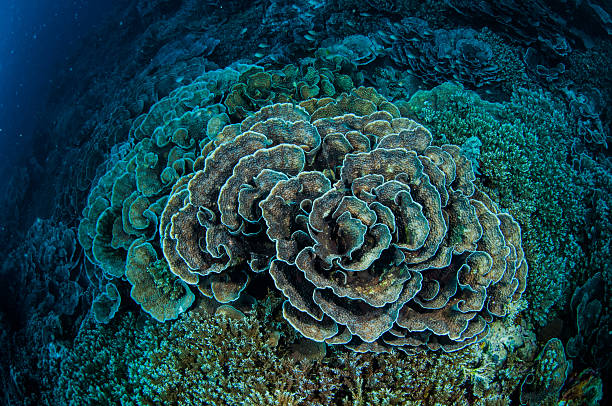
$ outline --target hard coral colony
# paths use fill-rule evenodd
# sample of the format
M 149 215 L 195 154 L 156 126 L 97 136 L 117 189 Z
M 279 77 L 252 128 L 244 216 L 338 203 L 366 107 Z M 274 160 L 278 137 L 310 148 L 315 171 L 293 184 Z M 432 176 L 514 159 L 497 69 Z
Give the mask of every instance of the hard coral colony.
M 92 257 L 104 266 L 104 252 L 122 250 L 118 240 L 127 241 L 125 274 L 132 285 L 132 297 L 158 321 L 175 318 L 194 301 L 190 286 L 220 303 L 232 303 L 249 294 L 249 281 L 257 274 L 267 274 L 285 298 L 282 316 L 304 337 L 329 344 L 340 344 L 359 352 L 387 352 L 392 348 L 454 351 L 476 342 L 487 334 L 489 322 L 507 314 L 510 304 L 518 300 L 525 289 L 527 269 L 518 223 L 476 186 L 472 164 L 455 145 L 433 146 L 431 133 L 422 125 L 401 116 L 398 108 L 370 88 L 361 87 L 336 98 L 313 98 L 297 103 L 278 103 L 263 107 L 239 123 L 222 125 L 202 140 L 199 157 L 188 151 L 196 141 L 181 145 L 174 129 L 173 148 L 152 144 L 146 149 L 165 148 L 160 154 L 172 165 L 155 169 L 162 180 L 153 182 L 173 189 L 168 197 L 160 197 L 152 207 L 150 197 L 161 189 L 136 197 L 144 182 L 139 182 L 139 166 L 150 153 L 143 150 L 124 165 L 129 174 L 118 176 L 111 188 L 111 204 L 103 203 L 93 238 L 86 236 L 98 198 L 87 211 L 81 229 L 85 246 L 93 246 Z M 95 246 L 106 223 L 111 249 L 102 252 Z M 139 238 L 122 238 L 126 230 L 141 229 Z M 104 213 L 116 213 L 114 223 L 106 221 Z M 159 232 L 160 246 L 154 247 L 155 228 Z M 168 168 L 174 168 L 182 162 L 166 183 Z M 158 168 L 159 158 L 144 168 Z M 142 227 L 132 227 L 141 218 Z

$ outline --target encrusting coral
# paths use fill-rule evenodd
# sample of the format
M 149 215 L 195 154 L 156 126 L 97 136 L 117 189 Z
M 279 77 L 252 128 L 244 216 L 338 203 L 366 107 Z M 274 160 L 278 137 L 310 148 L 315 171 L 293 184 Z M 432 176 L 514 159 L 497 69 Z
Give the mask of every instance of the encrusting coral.
M 238 298 L 249 282 L 248 272 L 268 272 L 286 299 L 282 316 L 305 337 L 330 344 L 343 344 L 357 351 L 385 352 L 394 347 L 457 350 L 482 339 L 494 317 L 505 317 L 510 303 L 519 299 L 524 290 L 527 271 L 518 223 L 473 184 L 475 178 L 470 162 L 455 145 L 431 146 L 432 136 L 424 127 L 409 119 L 399 117 L 399 110 L 371 89 L 361 88 L 337 98 L 311 99 L 298 105 L 283 103 L 266 106 L 237 125 L 226 126 L 217 137 L 218 146 L 205 159 L 202 169 L 180 180 L 162 214 L 159 228 L 163 251 L 172 272 L 207 296 L 224 303 Z

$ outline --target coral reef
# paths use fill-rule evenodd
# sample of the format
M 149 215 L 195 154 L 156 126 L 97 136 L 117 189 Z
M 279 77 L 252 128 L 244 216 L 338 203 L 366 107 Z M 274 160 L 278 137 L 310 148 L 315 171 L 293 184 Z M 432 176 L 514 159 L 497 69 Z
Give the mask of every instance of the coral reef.
M 46 107 L 31 112 L 37 126 L 31 153 L 19 142 L 14 161 L 0 164 L 6 186 L 0 184 L 0 283 L 7 291 L 0 296 L 0 403 L 32 405 L 103 404 L 389 405 L 436 404 L 608 404 L 612 252 L 612 163 L 610 153 L 612 19 L 609 5 L 599 0 L 469 1 L 242 0 L 124 1 L 111 20 L 75 42 L 81 46 L 52 81 Z
M 430 28 L 426 21 L 415 17 L 408 17 L 391 26 L 392 36 L 383 35 L 384 39 L 391 42 L 390 55 L 393 61 L 401 68 L 408 68 L 416 75 L 429 84 L 436 85 L 450 80 L 454 80 L 471 87 L 491 86 L 500 80 L 498 73 L 500 69 L 494 61 L 492 48 L 488 43 L 480 39 L 477 31 L 472 29 L 464 28 L 450 30 Z
M 454 17 L 468 21 L 475 27 L 486 27 L 521 49 L 525 65 L 533 78 L 542 83 L 548 83 L 564 80 L 566 69 L 574 68 L 569 64 L 572 53 L 594 48 L 599 39 L 609 37 L 612 24 L 609 5 L 599 4 L 596 0 L 559 2 L 544 0 L 522 2 L 514 0 L 504 0 L 491 3 L 481 1 L 447 0 L 448 12 L 456 12 Z
M 569 358 L 577 359 L 583 363 L 595 367 L 605 376 L 609 375 L 610 358 L 606 355 L 612 343 L 612 337 L 611 322 L 609 312 L 610 307 L 609 294 L 604 293 L 609 287 L 609 273 L 607 283 L 604 279 L 605 275 L 599 272 L 594 275 L 582 286 L 575 290 L 569 306 L 575 315 L 577 334 L 569 339 L 566 346 Z
M 564 294 L 570 284 L 569 275 L 590 256 L 598 256 L 599 252 L 595 250 L 585 253 L 579 243 L 580 230 L 585 228 L 587 210 L 582 201 L 587 189 L 582 183 L 580 175 L 566 159 L 572 155 L 572 139 L 565 124 L 569 119 L 567 111 L 560 102 L 552 103 L 551 96 L 522 89 L 515 92 L 511 100 L 503 104 L 484 101 L 475 93 L 453 84 L 445 84 L 428 91 L 418 91 L 410 100 L 397 102 L 402 114 L 424 124 L 441 137 L 440 141 L 461 145 L 475 135 L 482 143 L 478 160 L 481 176 L 474 181 L 511 213 L 523 227 L 522 239 L 529 268 L 527 300 L 530 304 L 528 311 L 539 324 L 546 324 L 550 318 L 550 311 L 553 306 L 562 306 L 565 300 L 570 300 Z
M 132 285 L 132 297 L 157 319 L 176 318 L 178 311 L 168 312 L 166 302 L 152 299 L 156 290 L 167 296 L 171 290 L 177 301 L 176 308 L 183 312 L 193 300 L 193 296 L 187 287 L 183 287 L 183 295 L 178 295 L 176 284 L 181 282 L 156 275 L 164 272 L 154 267 L 157 256 L 155 249 L 148 241 L 156 240 L 159 217 L 172 187 L 178 178 L 193 171 L 194 160 L 206 143 L 215 138 L 220 127 L 229 120 L 224 106 L 214 102 L 229 85 L 237 80 L 239 72 L 233 69 L 207 72 L 191 84 L 179 88 L 153 106 L 149 112 L 138 117 L 134 122 L 130 131 L 131 137 L 136 144 L 120 157 L 97 182 L 90 192 L 78 233 L 79 241 L 84 248 L 88 259 L 99 267 L 106 278 L 121 278 L 125 276 Z M 149 285 L 148 294 L 144 293 L 145 285 Z
M 84 271 L 82 251 L 77 243 L 75 230 L 60 222 L 39 219 L 28 230 L 27 239 L 21 242 L 2 262 L 0 269 L 0 284 L 6 289 L 0 298 L 0 328 L 4 334 L 0 336 L 2 341 L 0 377 L 3 403 L 12 404 L 39 404 L 37 398 L 43 377 L 47 359 L 57 359 L 61 354 L 60 344 L 78 329 L 83 316 L 90 304 L 91 288 Z
M 120 316 L 108 327 L 85 320 L 73 345 L 61 358 L 50 360 L 46 365 L 49 379 L 44 382 L 44 398 L 54 404 L 82 404 L 121 403 L 126 405 L 171 403 L 176 404 L 318 405 L 375 404 L 391 405 L 420 404 L 470 404 L 476 395 L 485 403 L 507 399 L 520 382 L 516 377 L 525 371 L 534 355 L 533 341 L 520 327 L 498 326 L 499 321 L 493 322 L 493 330 L 506 332 L 502 336 L 492 335 L 484 339 L 483 346 L 472 346 L 458 353 L 423 353 L 408 357 L 392 352 L 388 354 L 358 353 L 338 347 L 330 348 L 322 361 L 320 348 L 306 341 L 283 321 L 281 301 L 270 296 L 262 301 L 256 311 L 238 319 L 209 314 L 205 302 L 172 323 L 158 323 L 150 319 L 139 319 L 128 313 Z M 504 358 L 498 357 L 498 348 L 507 348 Z M 491 384 L 487 388 L 477 383 L 486 379 Z M 492 358 L 497 361 L 495 368 L 490 367 Z
M 61 223 L 38 219 L 30 228 L 26 236 L 26 241 L 11 253 L 8 259 L 3 261 L 0 273 L 6 284 L 10 286 L 11 299 L 3 298 L 3 300 L 15 300 L 10 306 L 14 311 L 12 315 L 17 323 L 25 323 L 35 315 L 44 315 L 53 313 L 57 316 L 72 316 L 78 307 L 80 299 L 87 287 L 82 274 L 82 255 L 76 239 L 75 230 Z
M 555 338 L 549 341 L 535 360 L 535 364 L 534 368 L 527 376 L 523 382 L 520 389 L 520 400 L 521 404 L 536 405 L 542 404 L 547 401 L 554 401 L 557 397 L 571 369 L 571 361 L 566 360 L 563 345 L 559 339 Z
M 170 274 L 162 277 L 164 265 L 152 266 L 162 256 L 157 233 L 161 214 L 172 188 L 180 177 L 189 174 L 202 165 L 206 156 L 227 135 L 218 133 L 233 119 L 245 117 L 249 112 L 276 101 L 301 101 L 314 95 L 337 96 L 338 90 L 353 88 L 353 80 L 347 75 L 322 68 L 320 72 L 309 65 L 303 75 L 295 65 L 287 65 L 283 69 L 267 71 L 259 67 L 239 64 L 225 69 L 207 72 L 189 84 L 178 88 L 151 107 L 150 111 L 136 118 L 130 128 L 130 139 L 133 145 L 127 144 L 108 162 L 108 168 L 90 192 L 79 228 L 78 237 L 88 259 L 102 271 L 95 277 L 101 296 L 97 306 L 106 303 L 106 315 L 100 314 L 100 319 L 105 321 L 111 316 L 104 278 L 120 279 L 125 276 L 132 285 L 131 296 L 147 311 L 159 320 L 174 318 L 191 304 L 194 297 L 187 286 L 177 287 L 182 283 Z M 168 302 L 151 299 L 158 294 L 168 296 L 172 290 L 176 310 L 168 312 Z
M 261 109 L 238 125 L 224 127 L 218 138 L 231 140 L 221 144 L 205 159 L 204 168 L 187 177 L 169 198 L 160 223 L 163 251 L 173 273 L 208 296 L 217 298 L 237 298 L 247 282 L 243 271 L 268 272 L 287 300 L 283 306 L 284 318 L 305 337 L 330 344 L 344 344 L 358 351 L 388 351 L 389 346 L 423 347 L 455 351 L 482 338 L 494 316 L 506 316 L 510 303 L 520 298 L 525 288 L 527 266 L 522 250 L 519 224 L 473 185 L 474 175 L 470 162 L 455 145 L 431 146 L 432 135 L 416 122 L 398 117 L 398 110 L 370 89 L 360 88 L 337 99 L 309 99 L 299 106 L 278 103 Z

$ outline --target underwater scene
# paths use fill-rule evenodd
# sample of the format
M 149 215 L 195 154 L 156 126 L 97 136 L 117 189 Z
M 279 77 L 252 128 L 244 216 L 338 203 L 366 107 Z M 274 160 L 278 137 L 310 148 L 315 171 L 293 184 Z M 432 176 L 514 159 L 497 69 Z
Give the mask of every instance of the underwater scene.
M 0 405 L 245 405 L 249 406 L 364 405 L 611 405 L 612 300 L 612 137 L 612 3 L 607 0 L 82 0 L 60 1 L 1 0 L 0 15 Z

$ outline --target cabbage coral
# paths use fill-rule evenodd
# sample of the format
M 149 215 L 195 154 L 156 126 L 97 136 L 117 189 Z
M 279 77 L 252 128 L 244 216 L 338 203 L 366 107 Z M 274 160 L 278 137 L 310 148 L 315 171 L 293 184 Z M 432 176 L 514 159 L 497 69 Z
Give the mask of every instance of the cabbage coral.
M 189 284 L 195 285 L 208 297 L 237 298 L 248 283 L 248 272 L 268 272 L 285 298 L 282 315 L 303 336 L 322 343 L 343 344 L 357 351 L 387 351 L 390 347 L 456 350 L 482 339 L 494 317 L 505 317 L 510 303 L 519 299 L 524 290 L 527 271 L 518 223 L 473 184 L 475 178 L 470 162 L 455 145 L 431 146 L 431 133 L 415 121 L 400 117 L 395 107 L 364 87 L 339 99 L 313 99 L 297 104 L 276 104 L 263 108 L 237 125 L 230 125 L 221 131 L 217 148 L 207 156 L 201 169 L 178 182 L 161 216 L 160 229 L 163 251 L 172 272 Z
M 205 157 L 222 141 L 227 141 L 235 135 L 229 129 L 222 135 L 218 133 L 237 116 L 241 119 L 260 107 L 277 101 L 302 100 L 322 91 L 323 95 L 332 96 L 337 94 L 336 88 L 353 87 L 353 81 L 347 76 L 323 69 L 321 73 L 309 66 L 303 74 L 293 65 L 287 65 L 284 69 L 266 71 L 261 67 L 238 64 L 222 70 L 205 72 L 192 83 L 178 88 L 152 106 L 149 112 L 135 119 L 130 130 L 130 139 L 135 145 L 126 144 L 107 162 L 108 169 L 91 188 L 79 227 L 78 238 L 89 261 L 96 265 L 95 280 L 126 279 L 132 284 L 131 296 L 147 312 L 160 321 L 175 318 L 189 307 L 193 300 L 192 294 L 187 286 L 166 270 L 167 265 L 161 255 L 158 234 L 161 213 L 168 201 L 168 195 L 181 185 L 180 178 L 191 174 L 203 166 Z M 245 273 L 235 272 L 231 281 L 222 278 L 210 279 L 218 300 L 225 302 L 233 301 L 240 290 L 235 281 L 243 281 L 243 287 L 249 278 Z M 111 309 L 104 285 L 100 284 L 100 298 L 95 313 L 101 316 L 100 320 L 108 321 Z M 376 102 L 354 96 L 350 98 L 339 98 L 342 106 L 356 103 L 356 99 L 361 100 L 366 108 L 377 110 Z M 118 306 L 119 295 L 113 296 L 112 304 Z
M 212 71 L 202 76 L 195 82 L 177 89 L 154 105 L 149 112 L 138 117 L 134 122 L 130 131 L 130 137 L 135 144 L 109 166 L 108 170 L 91 189 L 78 231 L 78 239 L 87 257 L 99 270 L 96 279 L 127 279 L 132 285 L 131 296 L 146 311 L 159 321 L 175 318 L 189 307 L 193 300 L 193 294 L 180 280 L 166 270 L 167 266 L 163 258 L 158 262 L 161 251 L 157 245 L 157 230 L 161 213 L 167 202 L 168 195 L 180 177 L 193 172 L 194 161 L 203 146 L 229 121 L 223 105 L 215 103 L 221 92 L 238 78 L 238 71 L 228 69 L 221 71 Z M 94 312 L 107 322 L 118 309 L 109 308 L 109 297 L 103 293 Z M 120 297 L 114 291 L 112 303 L 118 308 Z

